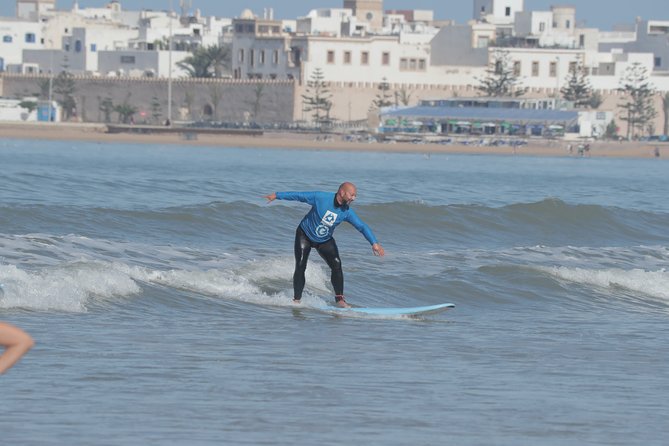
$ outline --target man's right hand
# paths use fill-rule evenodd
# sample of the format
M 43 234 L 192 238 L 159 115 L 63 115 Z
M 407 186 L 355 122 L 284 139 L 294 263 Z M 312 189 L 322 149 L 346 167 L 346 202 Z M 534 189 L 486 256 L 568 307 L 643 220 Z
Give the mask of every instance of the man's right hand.
M 269 201 L 266 201 L 269 203 L 275 200 L 276 198 L 276 193 L 272 193 L 272 194 L 267 195 L 263 198 L 265 198 Z

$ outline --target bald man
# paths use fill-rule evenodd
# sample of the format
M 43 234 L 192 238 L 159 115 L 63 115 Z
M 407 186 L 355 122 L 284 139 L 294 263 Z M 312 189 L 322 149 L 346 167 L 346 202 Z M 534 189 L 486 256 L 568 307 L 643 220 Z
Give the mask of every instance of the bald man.
M 268 203 L 277 199 L 298 201 L 310 204 L 312 208 L 303 218 L 296 231 L 294 250 L 295 254 L 295 271 L 293 276 L 294 296 L 294 303 L 300 302 L 305 284 L 305 272 L 311 248 L 315 248 L 331 269 L 331 280 L 335 293 L 336 304 L 341 307 L 350 307 L 344 297 L 344 279 L 338 249 L 333 236 L 334 229 L 342 222 L 346 221 L 353 225 L 367 240 L 371 245 L 373 253 L 378 256 L 384 256 L 384 249 L 378 242 L 372 231 L 357 215 L 349 206 L 355 200 L 357 192 L 356 186 L 348 181 L 340 185 L 336 193 L 320 192 L 276 192 L 266 196 Z

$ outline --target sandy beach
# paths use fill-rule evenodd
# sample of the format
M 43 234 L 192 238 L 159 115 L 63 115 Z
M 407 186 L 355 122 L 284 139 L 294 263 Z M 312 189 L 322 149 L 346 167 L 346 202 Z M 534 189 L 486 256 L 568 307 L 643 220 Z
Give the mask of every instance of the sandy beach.
M 398 142 L 390 143 L 344 141 L 340 135 L 333 135 L 325 140 L 314 135 L 286 132 L 266 132 L 260 136 L 217 134 L 197 134 L 196 137 L 179 133 L 165 134 L 121 133 L 107 133 L 107 126 L 103 124 L 57 123 L 0 123 L 0 138 L 98 142 L 103 143 L 132 143 L 173 144 L 199 146 L 251 148 L 272 148 L 310 150 L 368 151 L 404 153 L 447 153 L 549 156 L 580 156 L 577 149 L 579 141 L 530 139 L 527 145 L 515 148 L 507 146 L 466 145 L 456 142 L 448 144 Z M 583 155 L 592 157 L 653 158 L 657 147 L 661 158 L 669 155 L 669 144 L 657 142 L 620 142 L 604 141 L 590 143 L 590 151 Z M 470 140 L 478 139 L 472 136 Z

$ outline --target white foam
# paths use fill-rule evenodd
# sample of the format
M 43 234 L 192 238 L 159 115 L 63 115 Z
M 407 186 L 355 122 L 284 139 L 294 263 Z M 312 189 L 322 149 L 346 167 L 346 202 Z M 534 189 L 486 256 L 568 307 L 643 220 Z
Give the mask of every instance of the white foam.
M 223 252 L 168 246 L 156 246 L 134 243 L 95 239 L 75 235 L 57 236 L 45 234 L 0 235 L 0 283 L 4 283 L 4 296 L 0 295 L 0 308 L 25 308 L 40 311 L 85 312 L 92 302 L 99 303 L 112 298 L 123 298 L 139 294 L 143 283 L 189 291 L 208 296 L 267 305 L 292 305 L 292 278 L 295 260 L 289 256 L 264 258 L 260 260 L 248 260 Z M 323 296 L 331 296 L 329 270 L 321 261 L 309 262 L 306 274 L 306 286 L 302 301 L 304 306 L 320 307 L 324 305 Z
M 0 308 L 24 308 L 43 311 L 85 312 L 92 301 L 99 302 L 115 297 L 127 297 L 139 294 L 141 290 L 140 283 L 145 283 L 189 291 L 218 298 L 230 299 L 257 304 L 281 306 L 292 305 L 292 259 L 285 258 L 250 262 L 239 268 L 196 270 L 180 269 L 160 270 L 118 262 L 98 261 L 80 261 L 28 270 L 19 268 L 14 265 L 0 265 L 0 283 L 3 283 L 4 296 L 0 296 Z M 321 296 L 331 294 L 327 289 L 327 275 L 319 265 L 308 268 L 307 281 L 309 285 L 303 297 L 303 306 L 318 307 L 325 305 Z M 269 293 L 262 290 L 269 280 L 280 285 L 279 291 Z
M 606 269 L 600 270 L 579 268 L 557 267 L 539 267 L 538 269 L 544 271 L 553 276 L 567 281 L 609 289 L 616 288 L 623 288 L 634 292 L 641 293 L 656 299 L 665 301 L 669 301 L 669 273 L 663 269 L 655 271 L 650 271 L 639 269 L 626 270 L 620 269 Z
M 277 306 L 285 306 L 292 305 L 292 276 L 293 270 L 292 259 L 270 259 L 261 261 L 252 261 L 236 269 L 184 270 L 148 271 L 142 277 L 136 276 L 137 279 L 173 288 L 189 290 L 201 294 L 252 303 Z M 307 281 L 309 285 L 303 297 L 302 301 L 305 306 L 322 306 L 324 302 L 319 295 L 329 294 L 326 284 L 326 275 L 323 269 L 317 266 L 307 270 Z M 285 288 L 273 293 L 269 293 L 262 290 L 262 286 L 269 281 L 281 284 Z
M 94 296 L 103 299 L 115 296 L 127 296 L 139 293 L 140 287 L 126 274 L 110 263 L 93 262 L 91 263 L 76 263 L 55 267 L 47 267 L 33 271 L 20 269 L 13 265 L 0 265 L 0 282 L 3 283 L 4 294 L 0 300 L 0 308 L 22 308 L 46 311 L 51 310 L 73 312 L 84 312 L 90 298 Z

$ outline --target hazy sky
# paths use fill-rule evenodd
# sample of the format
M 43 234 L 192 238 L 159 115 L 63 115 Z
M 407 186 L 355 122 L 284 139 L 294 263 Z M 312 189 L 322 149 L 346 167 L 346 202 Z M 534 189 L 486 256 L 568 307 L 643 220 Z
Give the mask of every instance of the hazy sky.
M 548 10 L 551 4 L 570 4 L 577 7 L 577 21 L 585 21 L 587 26 L 608 30 L 616 24 L 625 23 L 633 23 L 636 16 L 648 19 L 669 20 L 669 10 L 663 0 L 525 0 L 525 10 Z M 224 0 L 191 0 L 194 8 L 199 8 L 204 15 L 213 15 L 221 17 L 238 17 L 242 9 L 247 8 L 251 9 L 260 16 L 264 8 L 274 7 L 275 18 L 292 18 L 305 15 L 310 9 L 328 7 L 342 7 L 344 0 L 311 0 L 303 2 L 292 0 L 246 0 L 242 2 L 236 2 Z M 384 9 L 425 9 L 434 10 L 436 19 L 453 19 L 462 24 L 472 18 L 473 0 L 384 0 Z M 170 0 L 121 0 L 122 5 L 130 9 L 146 9 L 169 10 Z M 15 0 L 0 0 L 0 16 L 15 16 Z M 107 4 L 109 0 L 79 0 L 80 7 L 98 7 Z M 69 9 L 73 5 L 73 0 L 57 0 L 57 9 Z M 175 10 L 179 7 L 180 0 L 172 0 Z

